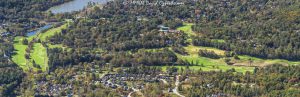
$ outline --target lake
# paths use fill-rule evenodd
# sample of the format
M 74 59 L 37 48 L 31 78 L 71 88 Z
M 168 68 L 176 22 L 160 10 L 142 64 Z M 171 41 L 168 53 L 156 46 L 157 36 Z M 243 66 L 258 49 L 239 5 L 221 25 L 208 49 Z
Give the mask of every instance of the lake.
M 102 4 L 107 2 L 108 1 L 110 0 L 76 0 L 72 1 L 56 6 L 53 7 L 48 10 L 55 14 L 62 13 L 77 11 L 79 11 L 83 9 L 87 6 L 89 2 L 92 2 Z
M 29 37 L 37 34 L 39 31 L 46 30 L 52 27 L 52 26 L 53 25 L 50 24 L 46 25 L 37 29 L 37 30 L 32 31 L 27 33 L 26 36 Z
M 98 4 L 103 4 L 109 1 L 110 0 L 76 0 L 72 1 L 56 6 L 53 7 L 48 10 L 55 14 L 62 13 L 77 11 L 79 11 L 83 9 L 87 6 L 89 2 L 100 3 Z M 37 29 L 37 30 L 32 31 L 27 33 L 27 34 L 25 35 L 29 37 L 34 35 L 40 31 L 48 29 L 53 26 L 51 25 L 46 25 L 42 27 Z

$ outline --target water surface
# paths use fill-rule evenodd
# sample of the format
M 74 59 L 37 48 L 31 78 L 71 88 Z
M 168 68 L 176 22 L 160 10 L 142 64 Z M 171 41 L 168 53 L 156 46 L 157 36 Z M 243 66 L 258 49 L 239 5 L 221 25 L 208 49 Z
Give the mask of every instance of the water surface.
M 62 13 L 77 11 L 79 11 L 85 8 L 88 4 L 90 2 L 101 4 L 105 3 L 109 0 L 73 0 L 75 1 L 71 1 L 57 6 L 55 6 L 49 9 L 51 12 L 55 14 Z
M 37 34 L 39 31 L 46 30 L 52 27 L 53 26 L 49 24 L 47 25 L 46 25 L 37 29 L 37 30 L 32 31 L 27 33 L 26 36 L 29 37 Z

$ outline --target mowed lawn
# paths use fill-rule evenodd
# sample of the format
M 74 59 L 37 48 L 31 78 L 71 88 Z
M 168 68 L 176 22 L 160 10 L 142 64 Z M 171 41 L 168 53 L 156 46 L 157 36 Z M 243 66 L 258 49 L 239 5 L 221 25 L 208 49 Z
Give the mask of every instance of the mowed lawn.
M 244 72 L 248 71 L 252 72 L 254 68 L 253 67 L 239 66 L 231 66 L 226 64 L 224 58 L 218 59 L 214 59 L 203 57 L 198 55 L 198 51 L 201 49 L 202 50 L 214 51 L 215 53 L 219 55 L 224 56 L 225 52 L 224 50 L 220 50 L 215 48 L 210 47 L 206 47 L 189 45 L 186 47 L 184 47 L 185 49 L 189 54 L 190 55 L 184 56 L 185 55 L 176 54 L 178 58 L 190 62 L 188 63 L 193 63 L 198 65 L 196 66 L 189 66 L 190 69 L 195 70 L 200 70 L 200 69 L 205 71 L 218 70 L 226 70 L 234 68 L 236 71 L 240 72 Z M 189 37 L 198 35 L 192 31 L 192 26 L 195 24 L 191 23 L 184 23 L 183 26 L 177 28 L 177 30 L 180 30 L 185 32 Z M 176 67 L 185 69 L 186 66 L 174 66 Z M 186 41 L 190 42 L 193 40 L 190 38 Z M 167 66 L 165 66 L 161 69 L 166 70 Z M 217 41 L 224 42 L 224 40 L 215 40 Z
M 179 59 L 185 60 L 191 63 L 197 64 L 197 66 L 188 66 L 193 70 L 198 70 L 200 69 L 204 71 L 219 70 L 223 70 L 223 71 L 234 68 L 237 72 L 244 72 L 248 71 L 252 72 L 254 68 L 253 67 L 239 66 L 232 66 L 228 65 L 225 63 L 224 58 L 217 59 L 213 59 L 200 56 L 198 54 L 199 49 L 205 49 L 207 50 L 216 52 L 219 55 L 224 55 L 225 51 L 213 48 L 207 47 L 196 46 L 188 45 L 190 46 L 184 47 L 189 54 L 190 55 L 184 56 L 185 55 L 176 54 Z M 186 67 L 184 66 L 175 66 L 178 67 Z
M 191 37 L 193 36 L 197 36 L 196 35 L 192 30 L 192 26 L 195 24 L 191 23 L 183 23 L 183 26 L 177 28 L 176 30 L 178 30 L 182 31 L 187 34 L 189 38 L 186 40 L 187 42 L 191 43 L 192 41 Z
M 12 57 L 12 61 L 13 61 L 17 64 L 22 68 L 25 70 L 28 70 L 28 66 L 26 66 L 26 62 L 25 55 L 26 52 L 25 51 L 27 47 L 27 45 L 23 45 L 22 42 L 23 39 L 26 39 L 23 37 L 17 36 L 19 37 L 15 37 L 14 42 L 14 46 L 15 50 L 13 55 Z
M 61 29 L 66 29 L 68 27 L 68 23 L 66 23 L 56 28 L 54 28 L 50 29 L 43 33 L 42 33 L 38 36 L 41 41 L 46 41 L 47 37 L 51 37 L 58 33 L 59 33 L 63 30 Z
M 176 30 L 179 30 L 183 31 L 190 36 L 192 36 L 196 35 L 192 30 L 192 26 L 195 24 L 192 23 L 183 23 L 183 26 L 177 28 Z
M 30 58 L 31 58 L 29 62 L 25 59 L 25 51 L 28 46 L 29 45 L 23 45 L 22 41 L 23 39 L 27 39 L 30 41 L 37 37 L 38 38 L 42 41 L 46 41 L 47 37 L 50 37 L 56 34 L 61 32 L 61 30 L 66 28 L 68 27 L 68 23 L 65 24 L 60 26 L 59 27 L 50 29 L 45 32 L 38 35 L 39 36 L 35 35 L 28 37 L 23 37 L 19 36 L 15 37 L 14 42 L 14 48 L 17 49 L 13 52 L 16 53 L 12 56 L 12 60 L 17 64 L 24 70 L 26 71 L 29 70 L 29 66 L 31 68 L 35 71 L 39 69 L 33 67 L 33 59 L 37 65 L 38 64 L 41 68 L 42 71 L 46 71 L 46 70 L 48 66 L 48 58 L 46 48 L 40 43 L 34 43 L 33 48 L 30 53 Z M 50 48 L 61 47 L 63 46 L 61 45 L 50 45 Z M 27 61 L 28 65 L 27 67 L 26 63 Z
M 31 54 L 32 61 L 34 60 L 36 64 L 38 64 L 44 72 L 45 70 L 46 72 L 48 65 L 48 58 L 46 48 L 40 43 L 35 43 L 33 47 L 33 50 Z
M 35 71 L 39 70 L 33 66 L 33 59 L 36 63 L 36 64 L 40 65 L 41 69 L 41 70 L 45 71 L 48 65 L 48 59 L 47 55 L 46 48 L 44 47 L 39 43 L 35 43 L 33 47 L 34 50 L 31 51 L 30 58 L 31 58 L 30 61 L 25 58 L 26 51 L 25 51 L 28 46 L 29 45 L 23 45 L 22 40 L 26 38 L 27 37 L 23 37 L 19 36 L 14 38 L 14 48 L 17 49 L 13 52 L 16 53 L 12 56 L 12 60 L 25 71 L 29 70 L 29 68 L 31 68 Z
M 281 59 L 266 59 L 258 58 L 246 55 L 239 55 L 240 60 L 238 60 L 245 63 L 250 61 L 249 60 L 250 58 L 253 62 L 253 65 L 257 65 L 257 64 L 261 66 L 263 66 L 275 64 L 291 65 L 300 65 L 300 61 L 292 61 Z

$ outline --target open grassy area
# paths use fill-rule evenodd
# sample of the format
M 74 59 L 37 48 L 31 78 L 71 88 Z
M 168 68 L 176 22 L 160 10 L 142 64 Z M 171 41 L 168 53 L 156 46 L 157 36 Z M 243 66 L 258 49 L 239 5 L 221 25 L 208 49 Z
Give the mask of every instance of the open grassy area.
M 224 58 L 216 59 L 212 59 L 200 56 L 198 54 L 199 49 L 205 49 L 216 52 L 216 53 L 223 56 L 225 51 L 213 48 L 208 47 L 194 46 L 190 45 L 190 46 L 185 47 L 186 51 L 190 54 L 186 56 L 178 54 L 176 54 L 179 59 L 185 60 L 191 63 L 192 61 L 195 65 L 197 62 L 197 66 L 189 66 L 190 69 L 194 70 L 198 70 L 200 69 L 205 71 L 216 70 L 226 70 L 234 68 L 236 71 L 241 72 L 251 71 L 252 72 L 254 68 L 253 67 L 237 66 L 231 66 L 226 64 L 224 60 Z M 185 66 L 175 66 L 177 67 L 187 67 Z M 163 67 L 163 71 L 165 68 L 167 67 Z M 186 68 L 182 68 L 184 69 Z
M 46 49 L 39 43 L 35 43 L 33 47 L 34 50 L 32 51 L 31 52 L 30 60 L 26 60 L 25 56 L 26 52 L 27 51 L 25 51 L 28 46 L 29 45 L 23 45 L 22 42 L 23 39 L 26 39 L 26 37 L 17 36 L 19 37 L 15 37 L 14 42 L 14 48 L 17 49 L 13 52 L 16 53 L 12 56 L 12 60 L 24 70 L 26 71 L 30 69 L 29 68 L 33 69 L 33 71 L 37 71 L 38 69 L 33 67 L 33 63 L 32 65 L 33 59 L 36 63 L 36 64 L 40 65 L 41 69 L 41 70 L 45 71 L 47 66 L 48 60 L 46 52 Z
M 25 51 L 28 46 L 29 45 L 23 45 L 22 42 L 23 39 L 27 39 L 30 41 L 34 39 L 34 38 L 38 38 L 42 41 L 46 41 L 47 37 L 50 37 L 60 32 L 61 32 L 61 30 L 66 28 L 68 27 L 68 23 L 65 24 L 56 28 L 54 28 L 50 29 L 43 33 L 41 33 L 37 36 L 38 35 L 34 35 L 29 37 L 20 37 L 22 36 L 15 37 L 14 42 L 14 48 L 16 49 L 15 53 L 12 57 L 12 60 L 17 64 L 24 70 L 26 71 L 29 70 L 29 67 L 33 69 L 35 71 L 39 69 L 35 68 L 34 68 L 32 63 L 33 61 L 41 67 L 41 70 L 46 71 L 46 70 L 48 66 L 48 58 L 46 48 L 40 43 L 34 43 L 33 48 L 30 55 L 31 59 L 27 61 L 25 58 Z M 50 45 L 49 43 L 49 47 L 51 48 L 55 48 L 64 47 L 61 45 Z M 28 66 L 25 64 L 28 63 Z
M 214 70 L 227 70 L 232 68 L 236 68 L 234 69 L 239 72 L 253 71 L 254 67 L 251 66 L 259 66 L 259 67 L 268 65 L 277 64 L 292 65 L 296 65 L 300 64 L 300 62 L 298 61 L 290 61 L 282 59 L 264 59 L 253 57 L 246 55 L 239 55 L 239 58 L 241 59 L 238 60 L 231 58 L 235 64 L 233 65 L 227 65 L 225 62 L 225 58 L 217 59 L 212 59 L 204 57 L 199 56 L 198 53 L 199 49 L 205 49 L 211 51 L 213 51 L 219 55 L 220 55 L 224 56 L 225 52 L 226 51 L 209 47 L 195 46 L 190 45 L 186 47 L 184 47 L 185 49 L 189 54 L 190 55 L 185 56 L 178 54 L 176 54 L 179 59 L 185 60 L 189 62 L 198 63 L 199 66 L 190 66 L 190 69 L 194 70 L 198 70 L 200 69 L 205 71 Z M 185 69 L 185 67 L 186 66 L 175 66 L 178 67 L 184 67 L 183 69 Z M 252 60 L 252 62 L 250 65 L 250 61 L 248 60 Z M 167 68 L 165 67 L 163 67 L 163 70 Z
M 188 46 L 183 48 L 187 49 L 185 50 L 191 54 L 194 54 L 195 55 L 196 53 L 197 55 L 200 49 L 203 50 L 214 51 L 216 54 L 221 55 L 223 56 L 225 53 L 225 51 L 223 50 L 218 49 L 210 47 L 197 46 L 189 45 Z
M 23 39 L 26 39 L 23 37 L 15 37 L 14 42 L 14 48 L 17 49 L 13 52 L 16 53 L 12 56 L 12 60 L 22 68 L 25 70 L 28 70 L 28 66 L 26 64 L 27 60 L 26 62 L 25 56 L 25 52 L 26 54 L 25 50 L 27 47 L 27 45 L 23 45 L 22 42 Z
M 191 29 L 194 24 L 192 23 L 183 23 L 183 26 L 182 27 L 178 27 L 177 30 L 179 30 L 183 31 L 190 36 L 192 36 L 197 35 L 191 30 L 193 29 Z
M 187 34 L 189 38 L 186 40 L 187 42 L 191 43 L 192 41 L 191 37 L 196 35 L 192 30 L 192 26 L 195 24 L 189 23 L 183 23 L 183 26 L 181 27 L 179 27 L 175 30 L 179 30 L 182 31 Z
M 253 62 L 252 64 L 255 66 L 263 66 L 275 64 L 291 65 L 300 65 L 300 61 L 290 61 L 282 59 L 265 59 L 253 57 L 246 55 L 239 55 L 240 60 L 237 61 L 241 63 L 239 64 L 245 63 L 243 64 L 249 63 L 250 58 Z
M 66 23 L 56 28 L 54 28 L 50 29 L 43 33 L 42 33 L 38 36 L 41 41 L 46 41 L 47 37 L 50 37 L 55 35 L 56 34 L 61 32 L 63 30 L 61 29 L 66 29 L 68 27 L 68 23 Z
M 34 60 L 36 64 L 38 64 L 41 68 L 43 71 L 47 71 L 46 70 L 48 66 L 48 60 L 46 48 L 44 47 L 43 46 L 41 43 L 35 43 L 33 47 L 33 52 L 32 50 L 31 56 L 32 60 Z

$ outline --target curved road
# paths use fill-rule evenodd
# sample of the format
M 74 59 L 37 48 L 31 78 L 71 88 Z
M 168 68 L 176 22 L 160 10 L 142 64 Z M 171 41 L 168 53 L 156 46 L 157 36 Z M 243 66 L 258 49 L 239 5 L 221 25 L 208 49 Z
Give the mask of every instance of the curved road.
M 131 97 L 131 94 L 135 92 L 138 92 L 140 90 L 136 89 L 135 90 L 132 86 L 132 89 L 133 91 L 129 93 L 127 97 Z
M 177 74 L 176 79 L 175 86 L 176 86 L 173 90 L 173 92 L 177 95 L 181 97 L 186 97 L 182 95 L 178 92 L 178 87 L 180 83 L 179 80 L 179 76 Z

